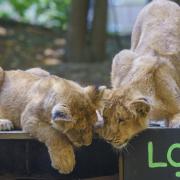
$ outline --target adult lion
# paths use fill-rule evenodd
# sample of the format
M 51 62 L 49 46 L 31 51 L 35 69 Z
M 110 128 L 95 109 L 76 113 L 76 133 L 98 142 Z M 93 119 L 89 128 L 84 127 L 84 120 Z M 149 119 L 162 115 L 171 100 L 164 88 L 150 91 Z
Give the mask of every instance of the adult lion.
M 72 171 L 75 164 L 75 157 L 73 149 L 74 146 L 79 147 L 83 145 L 89 145 L 92 140 L 92 129 L 97 120 L 96 109 L 99 108 L 101 97 L 103 93 L 103 89 L 99 89 L 91 86 L 84 88 L 74 82 L 60 78 L 56 76 L 50 75 L 46 71 L 39 69 L 33 69 L 26 71 L 17 70 L 13 71 L 4 71 L 0 68 L 0 123 L 0 130 L 9 130 L 13 128 L 22 128 L 24 131 L 29 133 L 40 141 L 46 144 L 49 152 L 53 167 L 57 169 L 62 173 L 68 173 Z
M 98 129 L 98 133 L 117 148 L 121 148 L 130 139 L 139 132 L 147 128 L 147 119 L 158 120 L 166 119 L 170 127 L 180 127 L 180 7 L 173 2 L 165 0 L 154 0 L 145 7 L 143 9 L 138 16 L 132 32 L 131 50 L 124 50 L 120 52 L 114 57 L 112 67 L 112 81 L 113 91 L 109 93 L 108 102 L 104 109 L 103 114 L 105 121 L 105 127 Z

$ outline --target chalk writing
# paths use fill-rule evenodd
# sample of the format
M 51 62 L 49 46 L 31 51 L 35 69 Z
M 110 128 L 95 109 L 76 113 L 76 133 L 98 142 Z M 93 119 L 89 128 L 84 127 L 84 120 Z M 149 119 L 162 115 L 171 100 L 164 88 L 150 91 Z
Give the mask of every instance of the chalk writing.
M 176 162 L 172 157 L 173 152 L 175 149 L 179 149 L 180 151 L 180 143 L 176 143 L 171 145 L 168 149 L 166 156 L 167 160 L 167 162 L 155 162 L 154 157 L 153 159 L 154 151 L 153 142 L 149 141 L 151 142 L 148 142 L 148 164 L 149 168 L 165 168 L 169 166 L 167 165 L 169 165 L 176 168 L 179 167 L 180 167 L 180 162 Z M 177 172 L 175 173 L 176 177 L 180 177 L 180 172 Z

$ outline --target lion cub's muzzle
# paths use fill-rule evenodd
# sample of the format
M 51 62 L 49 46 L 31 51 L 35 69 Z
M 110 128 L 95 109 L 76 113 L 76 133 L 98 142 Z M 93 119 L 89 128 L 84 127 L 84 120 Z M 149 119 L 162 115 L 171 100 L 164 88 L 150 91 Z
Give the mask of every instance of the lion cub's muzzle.
M 92 130 L 92 128 L 88 128 L 83 130 L 78 130 L 72 129 L 68 131 L 67 132 L 66 134 L 68 138 L 74 145 L 75 146 L 77 147 L 86 146 L 90 145 L 92 142 L 93 135 Z

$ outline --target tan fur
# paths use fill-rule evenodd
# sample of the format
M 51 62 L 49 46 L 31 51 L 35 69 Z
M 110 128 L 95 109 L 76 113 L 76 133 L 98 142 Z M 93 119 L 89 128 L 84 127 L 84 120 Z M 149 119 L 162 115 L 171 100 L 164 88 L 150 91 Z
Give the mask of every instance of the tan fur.
M 170 127 L 180 127 L 180 7 L 176 4 L 172 2 L 164 0 L 156 0 L 145 7 L 140 13 L 135 24 L 132 35 L 132 45 L 131 50 L 123 50 L 114 57 L 112 67 L 112 81 L 113 91 L 109 92 L 108 102 L 103 113 L 105 120 L 105 126 L 97 131 L 104 138 L 118 148 L 119 148 L 136 134 L 146 128 L 148 119 L 157 120 L 167 119 L 169 123 Z
M 62 173 L 68 173 L 72 171 L 75 164 L 75 157 L 73 149 L 73 145 L 79 147 L 83 145 L 87 145 L 91 144 L 92 138 L 92 129 L 97 120 L 96 112 L 96 108 L 98 108 L 99 101 L 102 91 L 100 91 L 94 87 L 89 86 L 84 88 L 74 82 L 60 78 L 56 76 L 50 75 L 45 71 L 40 69 L 33 69 L 26 71 L 17 70 L 13 71 L 4 71 L 0 68 L 0 80 L 3 81 L 0 88 L 0 126 L 1 130 L 8 130 L 12 128 L 12 124 L 16 128 L 22 128 L 24 131 L 29 133 L 40 141 L 45 143 L 48 149 L 51 159 L 53 167 L 57 169 Z M 58 113 L 63 116 L 59 119 L 54 119 L 51 117 Z M 96 101 L 96 104 L 92 102 L 92 99 Z

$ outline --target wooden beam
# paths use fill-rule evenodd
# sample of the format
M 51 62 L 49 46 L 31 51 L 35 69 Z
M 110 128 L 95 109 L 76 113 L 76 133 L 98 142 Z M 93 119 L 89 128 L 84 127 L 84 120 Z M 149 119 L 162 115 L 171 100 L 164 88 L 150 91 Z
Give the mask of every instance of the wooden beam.
M 28 133 L 18 130 L 20 131 L 0 131 L 0 139 L 33 139 L 33 137 L 31 137 Z

